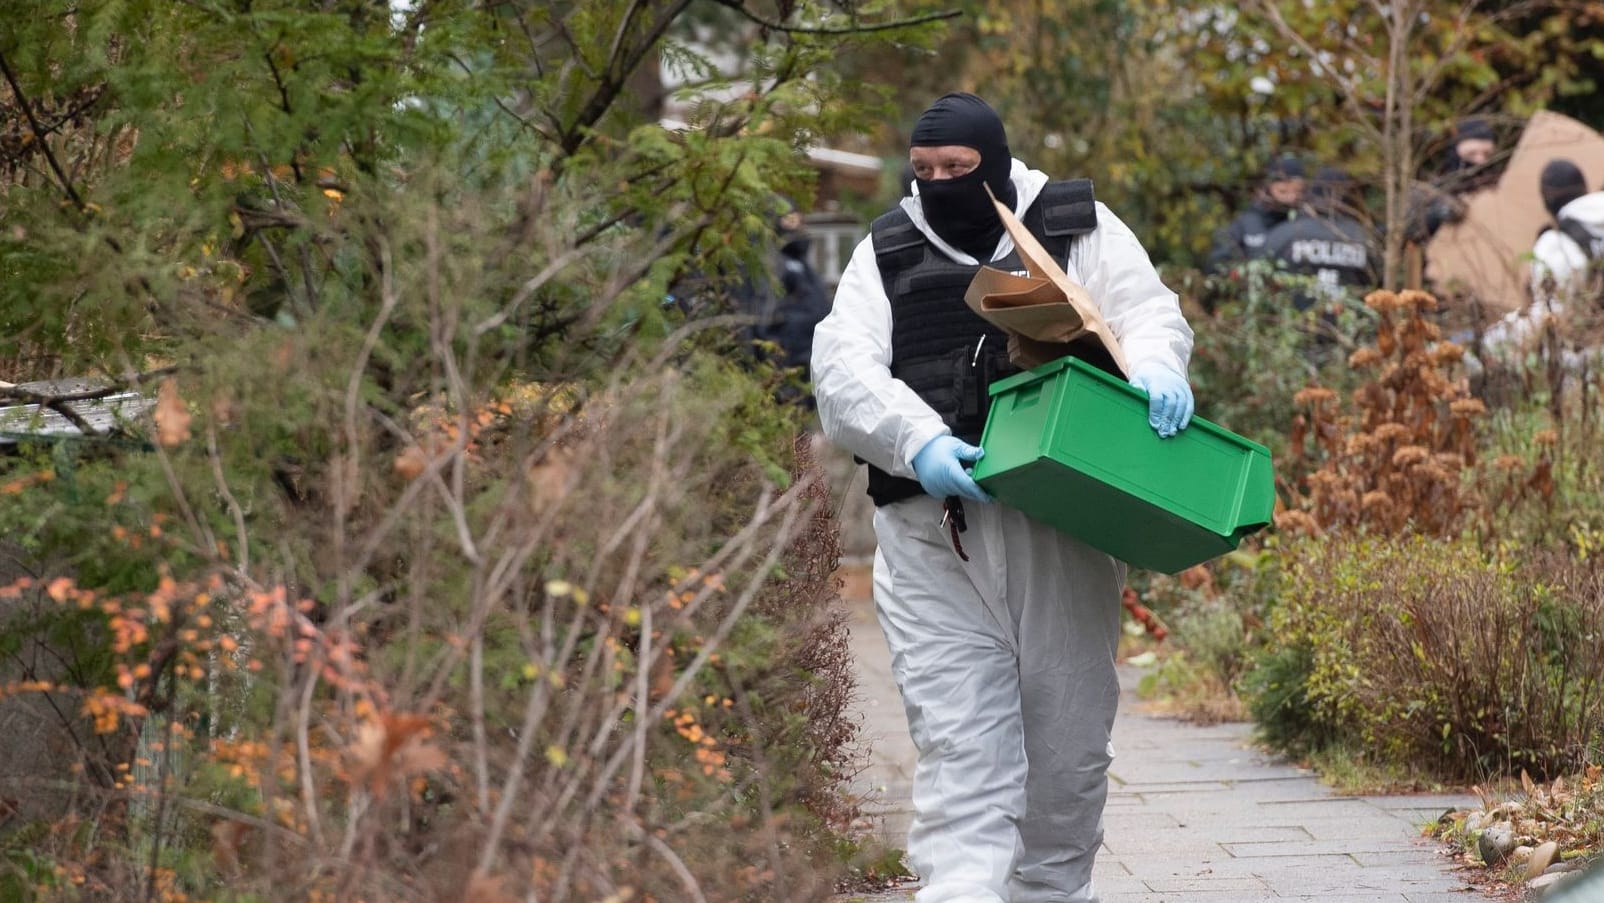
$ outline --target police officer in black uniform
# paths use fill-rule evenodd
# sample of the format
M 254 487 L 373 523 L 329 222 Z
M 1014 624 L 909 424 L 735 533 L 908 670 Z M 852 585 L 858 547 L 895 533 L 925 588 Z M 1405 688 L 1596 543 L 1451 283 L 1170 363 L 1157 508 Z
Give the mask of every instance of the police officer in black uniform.
M 1227 225 L 1216 232 L 1207 262 L 1208 272 L 1216 274 L 1227 272 L 1236 264 L 1260 256 L 1268 234 L 1272 229 L 1289 219 L 1301 201 L 1304 189 L 1305 170 L 1301 161 L 1292 155 L 1284 155 L 1272 162 L 1250 206 Z
M 1354 215 L 1355 209 L 1351 202 L 1352 180 L 1340 169 L 1328 166 L 1321 168 L 1309 187 L 1309 196 L 1300 216 L 1285 221 L 1271 230 L 1262 249 L 1262 257 L 1274 261 L 1278 269 L 1294 274 L 1313 278 L 1313 285 L 1300 287 L 1293 295 L 1294 306 L 1299 310 L 1306 310 L 1320 300 L 1338 297 L 1345 289 L 1373 287 L 1377 281 L 1377 258 L 1368 228 Z

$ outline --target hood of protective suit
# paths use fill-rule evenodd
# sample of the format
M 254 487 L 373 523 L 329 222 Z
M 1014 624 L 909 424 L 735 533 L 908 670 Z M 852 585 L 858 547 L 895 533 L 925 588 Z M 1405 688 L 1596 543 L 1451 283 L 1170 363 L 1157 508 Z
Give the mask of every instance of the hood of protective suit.
M 1585 195 L 1567 204 L 1559 210 L 1558 217 L 1577 221 L 1599 236 L 1604 237 L 1604 190 Z

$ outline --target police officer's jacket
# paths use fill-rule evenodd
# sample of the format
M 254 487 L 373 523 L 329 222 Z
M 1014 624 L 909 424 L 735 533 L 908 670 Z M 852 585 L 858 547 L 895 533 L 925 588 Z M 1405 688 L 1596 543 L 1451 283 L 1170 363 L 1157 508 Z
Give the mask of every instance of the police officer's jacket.
M 916 388 L 898 376 L 893 306 L 884 284 L 872 237 L 866 237 L 855 249 L 838 286 L 831 313 L 816 327 L 812 359 L 813 386 L 823 431 L 834 442 L 889 476 L 913 480 L 912 459 L 933 437 L 953 433 L 952 426 Z M 1192 347 L 1192 332 L 1182 316 L 1176 295 L 1163 285 L 1136 236 L 1104 205 L 1095 203 L 1096 228 L 1071 240 L 1062 265 L 1069 279 L 1084 286 L 1105 317 L 1132 370 L 1157 364 L 1184 376 Z M 902 209 L 935 254 L 930 263 L 962 264 L 973 272 L 981 262 L 946 243 L 929 228 L 916 195 L 902 200 Z M 1015 160 L 1011 174 L 1017 197 L 1015 212 L 1023 219 L 1047 183 L 1047 176 Z M 919 349 L 921 358 L 974 346 L 980 336 L 943 332 L 942 347 Z M 1015 249 L 1006 233 L 987 263 L 1007 264 Z M 964 282 L 953 289 L 949 309 L 969 313 L 963 299 Z M 918 316 L 937 316 L 944 308 L 934 305 Z M 984 331 L 988 326 L 975 316 L 976 330 Z
M 1264 245 L 1271 230 L 1289 220 L 1291 213 L 1285 208 L 1260 201 L 1256 201 L 1224 227 L 1215 233 L 1207 262 L 1208 272 L 1217 273 L 1222 272 L 1233 264 L 1261 256 Z
M 1374 287 L 1377 283 L 1377 260 L 1365 226 L 1353 217 L 1338 213 L 1312 210 L 1296 218 L 1287 220 L 1269 232 L 1261 254 L 1286 272 L 1314 277 L 1316 281 L 1316 293 L 1299 292 L 1294 300 L 1298 309 L 1307 309 L 1318 297 L 1334 295 L 1345 287 Z

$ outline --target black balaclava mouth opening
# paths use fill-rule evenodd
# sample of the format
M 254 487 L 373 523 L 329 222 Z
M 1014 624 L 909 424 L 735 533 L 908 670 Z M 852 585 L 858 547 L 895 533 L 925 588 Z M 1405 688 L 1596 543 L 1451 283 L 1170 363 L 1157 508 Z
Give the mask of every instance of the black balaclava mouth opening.
M 935 180 L 916 178 L 922 210 L 933 231 L 948 243 L 983 262 L 989 261 L 1005 229 L 985 188 L 989 185 L 996 199 L 1012 209 L 1017 197 L 1011 178 L 1012 161 L 1002 120 L 985 101 L 970 93 L 950 93 L 937 100 L 920 117 L 911 134 L 910 147 L 966 146 L 981 152 L 981 163 L 972 171 L 958 178 Z

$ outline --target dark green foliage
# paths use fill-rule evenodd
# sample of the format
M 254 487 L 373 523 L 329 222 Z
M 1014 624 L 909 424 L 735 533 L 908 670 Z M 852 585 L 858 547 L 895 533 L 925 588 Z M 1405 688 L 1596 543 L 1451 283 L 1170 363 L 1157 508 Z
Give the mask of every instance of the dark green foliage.
M 1292 398 L 1307 385 L 1325 385 L 1343 393 L 1359 384 L 1353 370 L 1347 366 L 1347 356 L 1356 347 L 1374 338 L 1374 316 L 1356 295 L 1348 293 L 1305 311 L 1296 310 L 1291 300 L 1302 285 L 1297 278 L 1278 272 L 1265 260 L 1239 266 L 1233 276 L 1211 277 L 1202 289 L 1213 301 L 1210 311 L 1189 318 L 1196 334 L 1190 375 L 1198 401 L 1199 414 L 1263 444 L 1282 459 L 1296 407 Z
M 1274 643 L 1263 650 L 1243 683 L 1243 690 L 1259 736 L 1272 748 L 1296 756 L 1303 756 L 1324 748 L 1337 736 L 1329 726 L 1315 717 L 1314 703 L 1309 697 L 1308 686 L 1314 665 L 1312 645 L 1303 641 Z

